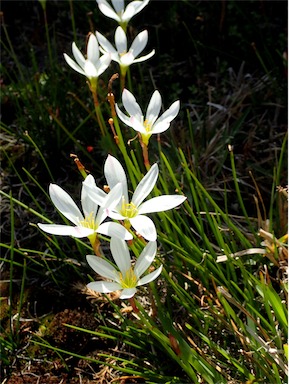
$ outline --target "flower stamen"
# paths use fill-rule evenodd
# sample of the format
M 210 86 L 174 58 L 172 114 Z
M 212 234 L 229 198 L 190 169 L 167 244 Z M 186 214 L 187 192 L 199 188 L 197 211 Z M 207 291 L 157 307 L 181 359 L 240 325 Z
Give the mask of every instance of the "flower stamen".
M 119 273 L 120 283 L 123 289 L 128 288 L 132 288 L 136 287 L 137 283 L 137 277 L 134 272 L 131 266 L 125 273 L 125 275 L 123 275 L 120 271 Z

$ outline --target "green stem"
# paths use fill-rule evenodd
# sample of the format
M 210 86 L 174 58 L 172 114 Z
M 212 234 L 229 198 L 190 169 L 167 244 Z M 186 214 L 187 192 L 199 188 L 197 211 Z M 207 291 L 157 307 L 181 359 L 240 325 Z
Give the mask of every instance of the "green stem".
M 90 87 L 92 93 L 94 104 L 97 119 L 101 132 L 102 136 L 106 136 L 106 131 L 105 122 L 100 108 L 98 99 L 97 92 L 96 88 L 92 87 L 94 88 Z

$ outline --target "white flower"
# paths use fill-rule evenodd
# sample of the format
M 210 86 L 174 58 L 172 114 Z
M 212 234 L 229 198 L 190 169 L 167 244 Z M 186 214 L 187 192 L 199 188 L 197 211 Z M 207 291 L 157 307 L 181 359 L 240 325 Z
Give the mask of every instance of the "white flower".
M 121 182 L 122 188 L 122 197 L 118 204 L 113 208 L 108 208 L 108 216 L 117 220 L 124 220 L 127 227 L 132 226 L 141 236 L 150 241 L 155 241 L 157 237 L 156 229 L 154 223 L 149 217 L 144 215 L 148 213 L 165 211 L 174 208 L 182 203 L 186 198 L 185 196 L 177 195 L 167 195 L 155 197 L 143 202 L 146 197 L 147 197 L 154 187 L 157 180 L 159 171 L 157 164 L 154 164 L 140 182 L 137 187 L 130 202 L 128 195 L 128 188 L 126 175 L 122 166 L 118 160 L 112 156 L 109 155 L 105 163 L 104 170 L 105 176 L 110 189 L 112 189 Z M 97 201 L 99 198 L 99 193 L 93 186 L 89 186 L 91 199 Z
M 131 64 L 141 62 L 146 60 L 154 55 L 155 51 L 156 50 L 152 50 L 149 54 L 137 58 L 138 55 L 143 51 L 147 44 L 148 40 L 148 33 L 146 29 L 137 35 L 132 43 L 131 47 L 127 51 L 127 38 L 125 33 L 120 26 L 116 29 L 115 36 L 115 42 L 116 50 L 113 46 L 100 32 L 96 32 L 97 38 L 101 47 L 103 51 L 109 54 L 112 60 L 118 62 L 121 69 L 123 75 Z
M 50 184 L 49 191 L 51 199 L 56 208 L 70 221 L 75 225 L 45 224 L 37 223 L 40 229 L 50 234 L 70 236 L 78 238 L 88 237 L 93 246 L 97 237 L 97 233 L 110 236 L 115 236 L 127 240 L 132 239 L 132 235 L 120 224 L 112 222 L 103 222 L 107 216 L 107 209 L 112 208 L 117 205 L 121 197 L 122 189 L 121 183 L 118 183 L 108 194 L 96 187 L 94 179 L 92 175 L 88 175 L 85 180 L 87 182 L 82 186 L 81 197 L 81 203 L 84 216 L 69 194 L 56 184 Z M 88 185 L 98 190 L 98 200 L 96 202 L 90 198 Z
M 88 40 L 87 49 L 87 57 L 86 59 L 77 47 L 74 41 L 72 44 L 72 50 L 75 60 L 75 61 L 70 58 L 65 52 L 64 57 L 68 65 L 76 71 L 81 74 L 87 77 L 91 81 L 95 80 L 106 70 L 110 63 L 111 59 L 109 54 L 105 54 L 100 57 L 100 53 L 98 43 L 95 35 L 91 33 Z
M 87 255 L 87 262 L 93 270 L 103 277 L 113 281 L 98 281 L 87 284 L 88 288 L 101 293 L 107 293 L 120 290 L 121 292 L 120 299 L 128 299 L 134 296 L 136 292 L 136 287 L 146 284 L 156 279 L 160 274 L 163 266 L 161 266 L 152 272 L 142 277 L 143 273 L 150 267 L 155 258 L 157 247 L 155 241 L 149 242 L 145 247 L 136 261 L 134 268 L 132 265 L 129 250 L 124 240 L 116 238 L 112 238 L 110 244 L 111 252 L 117 267 L 117 268 L 103 258 L 100 258 L 93 255 Z
M 99 9 L 104 15 L 117 21 L 125 29 L 128 23 L 131 18 L 142 10 L 149 2 L 149 0 L 135 1 L 130 2 L 125 8 L 124 0 L 111 0 L 112 6 L 110 5 L 108 1 L 104 0 L 96 0 L 98 4 Z
M 123 89 L 122 98 L 123 105 L 129 116 L 128 116 L 121 111 L 116 103 L 116 107 L 117 115 L 124 123 L 140 133 L 142 137 L 142 140 L 146 146 L 152 134 L 162 133 L 168 129 L 172 120 L 177 116 L 180 108 L 180 101 L 178 100 L 173 103 L 168 110 L 167 110 L 159 117 L 162 101 L 160 93 L 156 90 L 153 94 L 150 100 L 145 117 L 140 107 L 132 93 L 126 89 Z

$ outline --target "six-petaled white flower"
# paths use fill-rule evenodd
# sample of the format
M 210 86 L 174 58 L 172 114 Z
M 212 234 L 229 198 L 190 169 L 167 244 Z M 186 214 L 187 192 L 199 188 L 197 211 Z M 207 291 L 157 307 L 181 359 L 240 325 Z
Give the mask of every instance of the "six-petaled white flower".
M 144 214 L 165 211 L 174 208 L 184 202 L 186 198 L 185 196 L 177 195 L 166 195 L 154 197 L 144 202 L 145 199 L 153 189 L 157 180 L 159 172 L 157 164 L 154 164 L 140 182 L 134 192 L 131 201 L 129 198 L 127 180 L 125 172 L 119 161 L 110 154 L 105 162 L 104 173 L 108 184 L 111 190 L 112 189 L 121 182 L 122 188 L 122 196 L 118 204 L 113 208 L 108 208 L 108 216 L 113 219 L 123 221 L 128 228 L 131 226 L 142 236 L 149 241 L 155 241 L 157 237 L 156 229 L 152 220 Z M 97 202 L 99 198 L 99 191 L 91 185 L 89 186 L 91 199 Z M 85 179 L 84 184 L 87 183 Z
M 149 0 L 138 0 L 132 1 L 125 7 L 124 0 L 111 0 L 112 7 L 107 0 L 96 0 L 98 4 L 99 10 L 106 16 L 117 21 L 125 30 L 128 23 L 131 18 L 142 10 L 149 2 Z
M 115 34 L 115 42 L 116 50 L 113 46 L 101 33 L 97 32 L 96 33 L 97 38 L 101 47 L 102 51 L 110 55 L 111 59 L 119 63 L 121 71 L 122 76 L 124 76 L 126 72 L 128 67 L 134 63 L 142 62 L 148 59 L 154 55 L 155 51 L 156 50 L 152 50 L 149 54 L 139 57 L 137 57 L 144 49 L 146 47 L 148 40 L 148 34 L 147 30 L 142 31 L 137 35 L 133 41 L 131 46 L 128 51 L 127 45 L 128 46 L 126 34 L 121 27 L 117 27 Z
M 87 52 L 86 59 L 73 41 L 72 46 L 72 50 L 75 60 L 75 61 L 70 58 L 65 52 L 64 57 L 68 65 L 76 71 L 81 74 L 88 78 L 92 87 L 96 88 L 96 83 L 99 76 L 106 70 L 110 63 L 111 59 L 109 53 L 106 53 L 100 56 L 99 46 L 95 34 L 90 34 L 87 45 Z
M 122 98 L 123 105 L 129 116 L 128 116 L 121 111 L 116 103 L 116 107 L 117 115 L 124 123 L 140 133 L 144 144 L 147 145 L 152 134 L 162 133 L 168 129 L 172 120 L 177 116 L 180 108 L 180 101 L 178 100 L 173 103 L 168 110 L 167 110 L 158 118 L 161 109 L 162 101 L 160 93 L 156 90 L 153 94 L 150 100 L 145 117 L 140 107 L 132 93 L 126 89 L 123 89 Z
M 161 274 L 162 266 L 158 267 L 156 270 L 141 277 L 144 273 L 151 265 L 155 258 L 157 247 L 155 241 L 149 242 L 143 250 L 133 266 L 128 248 L 124 240 L 116 238 L 112 238 L 110 242 L 111 253 L 116 264 L 116 266 L 114 266 L 103 258 L 100 258 L 93 255 L 87 255 L 87 262 L 93 270 L 103 277 L 111 281 L 97 281 L 86 284 L 88 288 L 101 293 L 109 293 L 115 291 L 121 291 L 120 298 L 123 299 L 128 299 L 133 297 L 137 291 L 136 287 L 146 284 L 156 279 Z
M 121 183 L 116 184 L 108 194 L 96 187 L 94 179 L 92 175 L 88 175 L 85 180 L 85 184 L 83 183 L 81 194 L 81 203 L 84 215 L 82 213 L 69 194 L 56 184 L 50 184 L 49 189 L 49 193 L 52 201 L 55 206 L 74 226 L 57 224 L 45 224 L 37 223 L 40 229 L 50 234 L 71 236 L 77 238 L 88 237 L 93 247 L 98 233 L 109 236 L 115 236 L 127 240 L 132 239 L 132 235 L 119 223 L 111 222 L 103 222 L 107 217 L 108 208 L 112 209 L 120 200 L 122 192 L 122 187 Z M 98 200 L 96 202 L 90 198 L 90 191 L 87 186 L 95 188 L 98 192 Z

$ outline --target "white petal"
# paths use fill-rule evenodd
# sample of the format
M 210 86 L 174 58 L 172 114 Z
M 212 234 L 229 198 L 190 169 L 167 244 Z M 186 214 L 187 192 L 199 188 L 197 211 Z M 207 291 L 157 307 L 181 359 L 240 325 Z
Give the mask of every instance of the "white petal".
M 172 104 L 168 110 L 163 113 L 155 123 L 154 127 L 153 128 L 154 133 L 159 133 L 163 132 L 162 128 L 158 127 L 158 125 L 164 123 L 164 122 L 168 124 L 176 117 L 179 112 L 180 106 L 180 101 L 178 100 Z
M 120 213 L 115 210 L 109 210 L 108 208 L 107 212 L 107 216 L 115 220 L 122 220 L 126 219 L 126 217 L 120 214 Z
M 90 191 L 88 188 L 82 187 L 81 194 L 81 201 L 82 207 L 85 217 L 89 216 L 87 215 L 92 215 L 91 218 L 94 222 L 96 214 L 98 210 L 98 205 L 92 200 Z M 86 179 L 88 178 L 91 180 L 90 181 L 94 182 L 93 176 L 92 175 L 88 175 Z
M 106 1 L 105 3 L 104 0 L 100 1 L 102 2 L 98 1 L 98 5 L 100 10 L 104 15 L 117 21 L 118 22 L 122 21 L 121 20 L 120 18 L 114 10 L 109 5 Z
M 111 43 L 107 40 L 105 36 L 98 32 L 96 32 L 96 35 L 99 43 L 104 50 L 104 51 L 112 54 L 113 53 L 117 53 L 116 49 L 113 47 Z
M 119 202 L 123 194 L 122 190 L 123 188 L 123 186 L 121 182 L 118 183 L 112 187 L 110 191 L 103 200 L 102 207 L 106 208 L 111 210 L 115 208 Z
M 127 38 L 125 33 L 123 29 L 119 26 L 116 30 L 115 35 L 115 43 L 117 50 L 119 54 L 122 54 L 127 52 Z
M 145 214 L 153 212 L 160 212 L 168 210 L 176 207 L 181 204 L 186 200 L 186 196 L 176 195 L 163 195 L 165 196 L 161 196 L 155 197 L 147 201 L 140 205 L 138 210 L 139 214 Z
M 150 58 L 155 54 L 155 50 L 154 49 L 148 54 L 134 59 L 133 63 L 137 63 L 142 62 L 149 59 Z
M 134 227 L 137 232 L 147 240 L 151 241 L 155 241 L 157 237 L 156 229 L 154 224 L 152 220 L 148 217 L 143 215 L 139 215 L 129 220 L 131 224 Z
M 84 69 L 86 77 L 91 78 L 97 78 L 98 76 L 98 74 L 95 66 L 91 61 L 87 60 L 86 61 L 84 65 Z
M 88 175 L 83 182 L 82 190 L 83 189 L 85 189 L 87 194 L 90 196 L 91 200 L 93 200 L 95 204 L 96 204 L 102 207 L 104 198 L 106 198 L 107 194 L 101 189 L 97 187 L 94 179 L 92 175 Z
M 111 252 L 114 259 L 119 269 L 123 275 L 131 268 L 131 260 L 129 251 L 128 246 L 127 246 L 125 241 L 114 237 L 111 238 L 110 246 Z
M 97 40 L 95 35 L 94 34 L 90 34 L 87 46 L 87 59 L 93 63 L 95 65 L 99 59 L 99 49 Z
M 122 185 L 122 192 L 124 197 L 127 202 L 128 200 L 128 193 L 127 180 L 125 172 L 121 164 L 117 159 L 110 155 L 108 155 L 107 159 L 105 162 L 104 169 L 104 173 L 108 184 L 111 189 L 117 184 L 120 182 Z
M 145 30 L 143 31 L 137 35 L 132 44 L 129 50 L 135 56 L 133 57 L 137 57 L 143 50 L 147 44 L 148 40 L 148 34 L 147 30 Z
M 121 68 L 123 68 L 123 69 L 130 66 L 134 61 L 135 58 L 132 52 L 128 52 L 121 56 L 120 55 L 120 60 L 119 60 Z
M 149 0 L 147 0 L 141 1 L 137 0 L 129 3 L 127 6 L 123 16 L 124 22 L 132 13 L 132 15 L 130 18 L 141 11 L 149 2 Z M 129 9 L 133 7 L 133 11 Z
M 114 209 L 119 202 L 122 196 L 122 185 L 123 184 L 119 183 L 118 184 L 114 186 L 111 190 L 105 197 L 102 202 L 102 204 L 98 212 L 96 219 L 96 221 L 98 225 L 102 223 L 108 215 L 108 211 Z
M 130 298 L 134 296 L 137 290 L 135 289 L 137 288 L 126 288 L 121 292 L 120 299 L 126 299 Z
M 162 270 L 162 264 L 159 268 L 152 272 L 146 275 L 139 280 L 137 284 L 139 286 L 146 284 L 156 279 L 160 274 Z
M 98 274 L 104 277 L 115 281 L 118 282 L 118 276 L 119 274 L 115 267 L 112 266 L 109 262 L 102 258 L 94 255 L 87 255 L 86 258 L 88 263 L 93 270 Z
M 149 124 L 154 124 L 160 112 L 162 101 L 160 93 L 156 90 L 153 94 L 150 101 L 147 109 L 146 118 Z
M 49 193 L 52 201 L 56 208 L 69 220 L 73 223 L 77 225 L 80 221 L 84 219 L 82 214 L 81 212 L 73 200 L 68 193 L 63 190 L 62 188 L 55 184 L 50 184 L 49 189 Z
M 154 126 L 151 127 L 151 134 L 156 134 L 164 132 L 170 127 L 170 122 L 166 121 L 156 123 Z
M 124 22 L 128 22 L 134 15 L 138 13 L 148 4 L 149 0 L 146 0 L 142 1 L 132 1 L 132 2 L 128 4 L 122 17 L 122 19 Z
M 124 10 L 124 0 L 111 0 L 113 6 L 116 12 L 117 13 L 119 14 L 123 12 Z
M 124 227 L 121 224 L 113 222 L 107 222 L 103 223 L 98 227 L 97 232 L 104 235 L 112 237 L 116 237 L 120 239 L 129 240 L 133 238 L 132 234 Z
M 115 282 L 99 281 L 95 282 L 91 282 L 87 284 L 87 286 L 88 288 L 97 292 L 104 293 L 108 293 L 120 290 L 122 289 L 121 285 Z
M 83 68 L 85 63 L 85 59 L 83 55 L 76 45 L 74 41 L 72 44 L 72 52 L 75 59 L 78 65 L 82 68 Z
M 78 238 L 88 237 L 90 235 L 94 233 L 93 229 L 77 226 L 60 225 L 56 224 L 44 224 L 38 223 L 39 228 L 45 232 L 46 232 L 53 235 L 72 236 Z
M 130 118 L 123 113 L 119 108 L 117 104 L 115 104 L 117 114 L 120 120 L 125 124 L 129 126 L 131 126 Z
M 137 277 L 140 278 L 143 273 L 149 268 L 155 257 L 157 249 L 157 246 L 156 241 L 150 241 L 146 246 L 141 253 L 137 260 L 135 264 L 134 271 Z
M 68 65 L 77 72 L 85 76 L 86 75 L 83 69 L 72 60 L 68 55 L 64 53 L 64 57 Z
M 99 77 L 108 67 L 111 61 L 111 55 L 108 53 L 107 53 L 100 57 L 100 58 L 96 64 L 96 69 L 98 76 Z
M 140 132 L 142 134 L 146 134 L 147 132 L 146 128 L 143 126 L 145 125 L 133 116 L 132 117 L 131 115 L 129 124 L 126 125 L 128 125 L 138 132 Z
M 136 101 L 136 100 L 134 96 L 131 92 L 126 89 L 124 89 L 122 95 L 122 99 L 124 107 L 130 116 L 133 116 L 140 121 L 143 121 L 143 114 L 139 105 Z
M 148 172 L 142 179 L 139 183 L 133 195 L 132 199 L 132 203 L 136 205 L 138 207 L 142 202 L 148 195 L 151 192 L 155 185 L 158 175 L 159 172 L 157 163 L 155 163 L 150 169 Z

